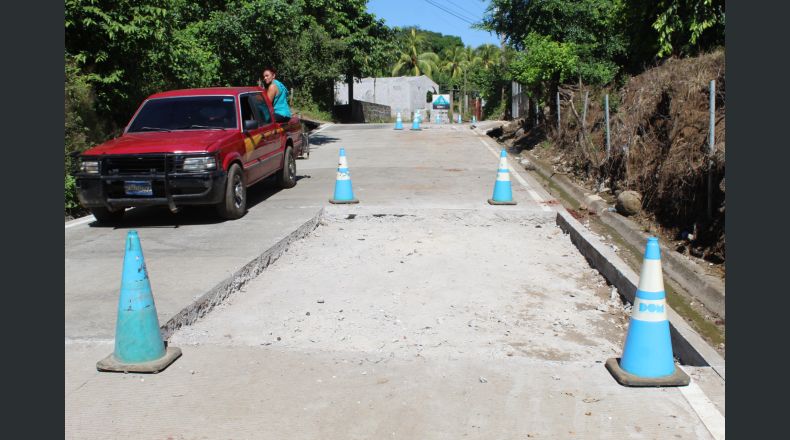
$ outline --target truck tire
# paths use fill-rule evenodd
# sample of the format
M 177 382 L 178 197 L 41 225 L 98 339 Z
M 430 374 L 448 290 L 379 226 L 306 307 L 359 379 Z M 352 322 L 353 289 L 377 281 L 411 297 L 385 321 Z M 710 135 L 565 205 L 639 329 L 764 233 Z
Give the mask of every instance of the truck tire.
M 237 219 L 243 216 L 246 211 L 247 195 L 241 168 L 238 164 L 234 163 L 229 168 L 224 196 L 222 201 L 217 205 L 218 214 L 223 218 L 228 219 Z
M 301 157 L 304 159 L 309 159 L 310 154 L 309 137 L 307 133 L 302 133 L 302 142 Z
M 93 215 L 100 224 L 115 224 L 119 223 L 122 219 L 124 214 L 125 208 L 119 208 L 112 210 L 102 207 L 96 207 L 94 208 L 90 208 L 90 210 Z
M 293 150 L 291 146 L 288 146 L 285 151 L 285 155 L 282 169 L 278 177 L 278 185 L 282 188 L 293 188 L 296 184 L 296 162 L 293 154 Z

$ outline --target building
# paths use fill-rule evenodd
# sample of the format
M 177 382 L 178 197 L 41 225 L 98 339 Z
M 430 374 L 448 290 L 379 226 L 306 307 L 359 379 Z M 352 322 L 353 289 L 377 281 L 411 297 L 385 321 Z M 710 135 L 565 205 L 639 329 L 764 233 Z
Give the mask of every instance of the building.
M 410 76 L 375 78 L 363 78 L 353 83 L 353 99 L 356 100 L 389 106 L 393 117 L 400 111 L 404 120 L 408 120 L 415 110 L 421 110 L 424 116 L 426 114 L 425 109 L 431 109 L 431 101 L 427 95 L 428 91 L 434 94 L 439 93 L 439 85 L 424 75 L 416 77 Z M 338 82 L 335 86 L 335 105 L 348 105 L 348 84 L 344 82 Z

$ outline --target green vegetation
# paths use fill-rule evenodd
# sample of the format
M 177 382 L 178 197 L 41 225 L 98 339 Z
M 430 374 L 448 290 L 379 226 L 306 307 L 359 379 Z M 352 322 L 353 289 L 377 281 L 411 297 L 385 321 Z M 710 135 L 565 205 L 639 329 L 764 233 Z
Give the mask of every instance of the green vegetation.
M 624 75 L 638 73 L 668 57 L 694 55 L 724 45 L 724 0 L 662 0 L 658 1 L 638 0 L 543 0 L 539 1 L 519 0 L 491 0 L 486 16 L 478 27 L 503 35 L 509 46 L 517 50 L 517 54 L 508 65 L 510 76 L 528 87 L 527 94 L 540 103 L 553 102 L 552 97 L 562 83 L 580 83 L 600 87 L 622 84 Z
M 423 51 L 425 45 L 425 36 L 417 33 L 415 29 L 411 29 L 406 38 L 401 43 L 401 48 L 398 60 L 392 68 L 392 76 L 406 75 L 415 76 L 426 75 L 430 77 L 435 72 L 440 70 L 438 66 L 439 58 L 434 52 L 428 51 Z

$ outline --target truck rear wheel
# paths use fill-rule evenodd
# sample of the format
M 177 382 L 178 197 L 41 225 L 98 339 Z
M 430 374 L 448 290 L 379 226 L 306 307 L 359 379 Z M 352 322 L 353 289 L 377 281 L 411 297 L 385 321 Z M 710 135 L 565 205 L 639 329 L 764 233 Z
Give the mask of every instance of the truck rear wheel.
M 279 174 L 278 183 L 281 188 L 293 188 L 296 184 L 296 162 L 293 154 L 293 150 L 291 146 L 288 146 L 285 151 L 283 167 Z
M 98 222 L 102 224 L 115 224 L 121 221 L 124 214 L 125 208 L 118 208 L 111 210 L 107 208 L 101 207 L 97 207 L 89 209 Z
M 246 211 L 247 196 L 241 167 L 237 164 L 233 164 L 229 169 L 227 177 L 225 192 L 223 199 L 217 206 L 217 210 L 220 216 L 226 219 L 237 219 L 243 216 Z

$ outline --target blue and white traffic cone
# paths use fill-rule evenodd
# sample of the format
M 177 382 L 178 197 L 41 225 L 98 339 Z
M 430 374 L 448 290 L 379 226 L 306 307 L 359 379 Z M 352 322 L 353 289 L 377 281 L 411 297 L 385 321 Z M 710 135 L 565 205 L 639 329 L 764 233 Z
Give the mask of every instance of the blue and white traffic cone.
M 400 112 L 397 112 L 396 120 L 394 129 L 397 130 L 402 130 L 403 128 L 403 126 L 401 114 Z
M 516 202 L 512 198 L 512 191 L 508 168 L 506 151 L 502 148 L 500 156 L 500 160 L 492 198 L 488 199 L 488 203 L 494 205 L 516 205 Z
M 650 236 L 647 242 L 637 290 L 635 296 L 630 323 L 626 339 L 622 359 L 611 358 L 606 361 L 606 367 L 619 383 L 626 386 L 660 386 L 684 386 L 689 384 L 689 376 L 674 364 L 667 310 L 666 295 L 664 288 L 658 239 Z
M 462 118 L 460 114 L 458 114 L 457 117 L 457 122 L 458 124 L 462 124 Z
M 477 121 L 475 116 L 472 116 L 471 122 L 473 125 L 477 123 Z
M 148 373 L 158 373 L 166 368 L 181 355 L 181 349 L 170 346 L 166 347 L 161 337 L 156 309 L 137 231 L 131 230 L 127 234 L 117 318 L 114 352 L 96 364 L 98 371 Z
M 411 130 L 421 130 L 420 123 L 420 118 L 418 114 L 417 113 L 413 119 Z
M 438 124 L 436 125 L 441 124 L 441 117 L 438 113 L 435 118 L 435 123 Z
M 359 203 L 359 200 L 355 199 L 353 193 L 351 180 L 346 156 L 344 148 L 340 148 L 339 153 L 339 160 L 334 193 L 334 197 L 328 201 L 334 204 L 350 204 Z

